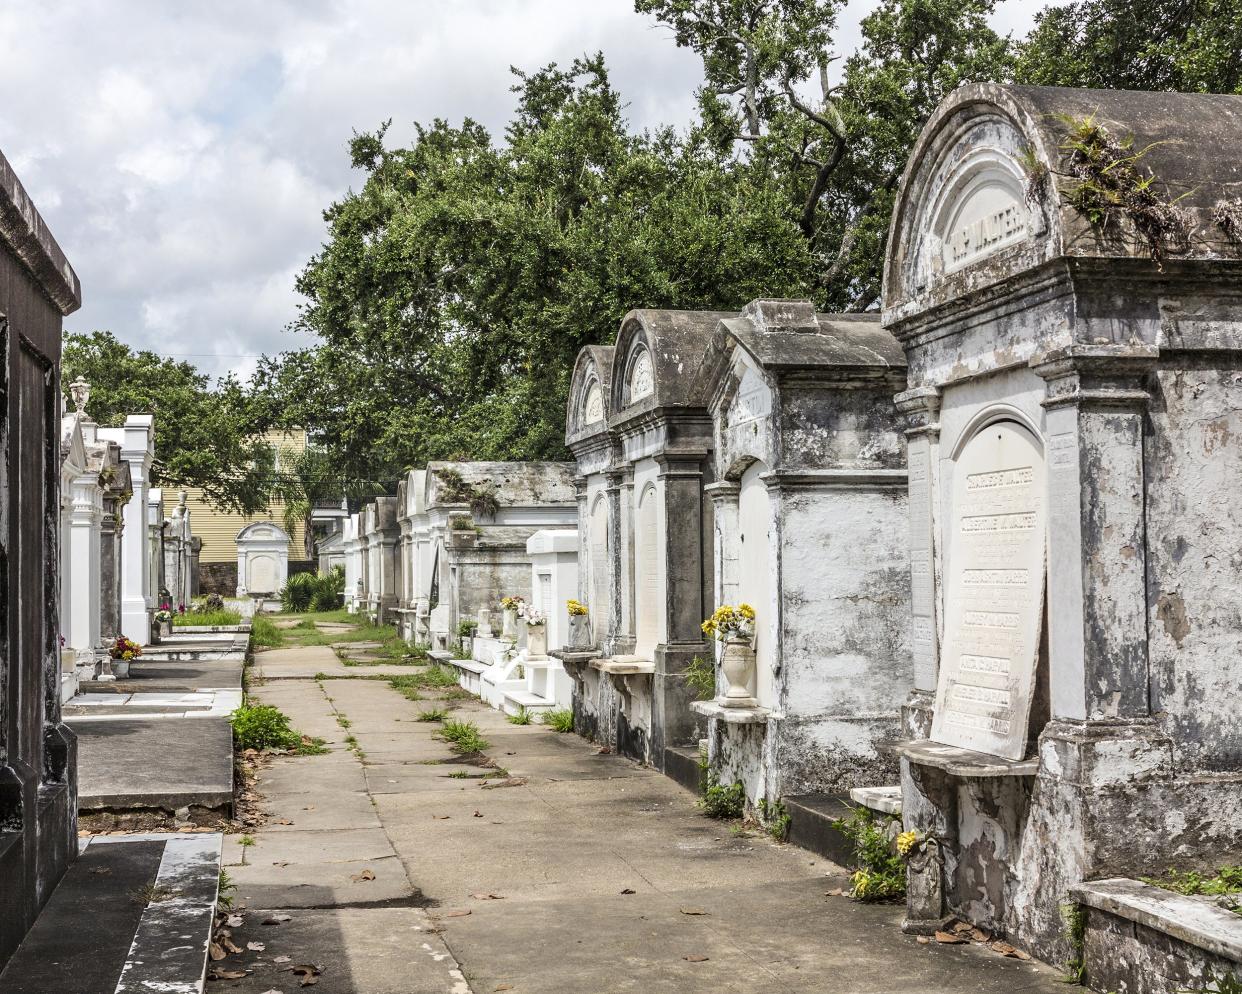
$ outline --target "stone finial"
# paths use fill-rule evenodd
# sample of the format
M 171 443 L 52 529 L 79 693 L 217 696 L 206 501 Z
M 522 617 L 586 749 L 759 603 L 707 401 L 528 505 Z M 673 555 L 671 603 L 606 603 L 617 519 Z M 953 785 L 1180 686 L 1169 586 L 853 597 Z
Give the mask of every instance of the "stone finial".
M 188 492 L 182 489 L 179 493 L 179 499 L 178 501 L 179 505 L 182 509 L 186 508 L 188 499 Z
M 70 392 L 74 402 L 76 413 L 85 415 L 85 408 L 90 396 L 90 385 L 82 376 L 78 376 L 77 379 L 70 384 Z

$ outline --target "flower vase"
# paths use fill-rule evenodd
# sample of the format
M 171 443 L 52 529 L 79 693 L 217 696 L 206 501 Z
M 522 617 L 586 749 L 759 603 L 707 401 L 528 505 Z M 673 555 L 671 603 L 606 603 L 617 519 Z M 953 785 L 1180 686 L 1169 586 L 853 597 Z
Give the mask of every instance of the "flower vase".
M 721 661 L 721 670 L 727 684 L 727 689 L 720 702 L 723 707 L 756 707 L 758 702 L 752 695 L 749 688 L 754 678 L 755 666 L 755 652 L 749 640 L 739 639 L 729 639 L 724 644 Z
M 502 637 L 506 637 L 516 639 L 517 635 L 517 612 L 516 608 L 506 608 L 503 612 L 503 618 Z
M 592 647 L 592 643 L 590 619 L 588 615 L 569 615 L 569 639 L 568 648 L 575 650 L 584 650 Z
M 547 656 L 547 630 L 546 625 L 527 625 L 527 655 L 531 658 Z

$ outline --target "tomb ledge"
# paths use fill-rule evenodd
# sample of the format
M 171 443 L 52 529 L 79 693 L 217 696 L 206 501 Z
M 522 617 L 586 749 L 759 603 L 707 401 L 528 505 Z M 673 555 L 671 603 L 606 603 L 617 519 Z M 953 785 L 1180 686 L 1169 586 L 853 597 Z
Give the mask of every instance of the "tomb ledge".
M 759 707 L 727 707 L 714 700 L 694 701 L 690 704 L 692 710 L 707 717 L 723 721 L 728 724 L 765 724 L 771 714 L 770 709 Z
M 655 671 L 655 662 L 632 656 L 617 656 L 609 658 L 598 658 L 591 661 L 589 666 L 604 673 L 616 675 L 653 675 Z
M 913 740 L 894 743 L 893 747 L 896 754 L 914 764 L 940 769 L 951 775 L 963 778 L 982 778 L 1034 776 L 1038 773 L 1039 762 L 1037 757 L 1020 760 L 1012 760 L 928 740 Z
M 1210 953 L 1235 962 L 1242 962 L 1242 916 L 1219 906 L 1213 898 L 1184 895 L 1128 878 L 1113 878 L 1086 882 L 1071 889 L 1070 896 L 1074 900 L 1089 907 L 1147 927 L 1170 936 Z

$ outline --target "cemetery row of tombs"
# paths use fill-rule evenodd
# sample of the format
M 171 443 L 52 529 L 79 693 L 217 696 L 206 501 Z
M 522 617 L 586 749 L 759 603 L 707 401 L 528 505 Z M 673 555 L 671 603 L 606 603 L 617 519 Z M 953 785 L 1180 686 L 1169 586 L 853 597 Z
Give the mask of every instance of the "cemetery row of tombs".
M 799 798 L 845 798 L 902 817 L 909 932 L 932 932 L 953 916 L 1002 935 L 1050 963 L 1078 962 L 1097 988 L 1164 993 L 1242 961 L 1242 918 L 1212 898 L 1175 893 L 1139 880 L 1173 868 L 1210 875 L 1238 859 L 1242 812 L 1241 518 L 1235 502 L 1242 423 L 1242 98 L 975 86 L 962 88 L 944 102 L 921 135 L 896 198 L 880 315 L 819 314 L 805 301 L 757 300 L 738 313 L 637 310 L 623 318 L 613 346 L 585 347 L 574 368 L 565 434 L 574 464 L 431 463 L 345 525 L 346 600 L 458 668 L 463 685 L 505 710 L 571 707 L 578 732 L 679 778 L 694 779 L 701 741 L 715 781 L 743 784 L 748 807 L 770 813 Z M 1127 183 L 1150 174 L 1179 201 L 1092 217 L 1082 188 L 1092 175 L 1066 141 L 1076 127 L 1107 153 L 1130 135 L 1145 155 Z M 705 659 L 715 693 L 700 691 Z M 521 597 L 521 618 L 501 604 Z
M 80 378 L 69 386 L 75 409 L 61 414 L 58 613 L 61 668 L 59 674 L 60 700 L 67 701 L 80 692 L 105 689 L 102 685 L 128 677 L 133 658 L 171 651 L 173 618 L 190 610 L 200 593 L 200 562 L 203 540 L 194 534 L 185 490 L 167 508 L 163 488 L 150 485 L 155 454 L 155 418 L 149 414 L 130 414 L 119 428 L 100 427 L 87 413 L 90 385 Z M 273 521 L 259 520 L 245 525 L 236 537 L 239 577 L 236 596 L 218 604 L 248 618 L 255 610 L 279 609 L 279 594 L 287 578 L 290 537 Z M 207 634 L 191 626 L 180 629 L 181 636 L 207 640 Z M 164 651 L 152 648 L 165 642 Z

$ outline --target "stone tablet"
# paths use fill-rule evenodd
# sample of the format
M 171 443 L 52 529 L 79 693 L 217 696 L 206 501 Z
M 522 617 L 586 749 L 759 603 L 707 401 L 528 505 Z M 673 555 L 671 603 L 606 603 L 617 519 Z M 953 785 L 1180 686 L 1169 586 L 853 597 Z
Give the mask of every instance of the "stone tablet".
M 1045 471 L 1043 453 L 1030 431 L 1008 420 L 983 428 L 965 445 L 953 468 L 953 492 L 949 518 L 945 644 L 941 662 L 932 735 L 933 741 L 1016 760 L 1024 758 L 1039 648 L 1043 610 L 1046 545 Z

